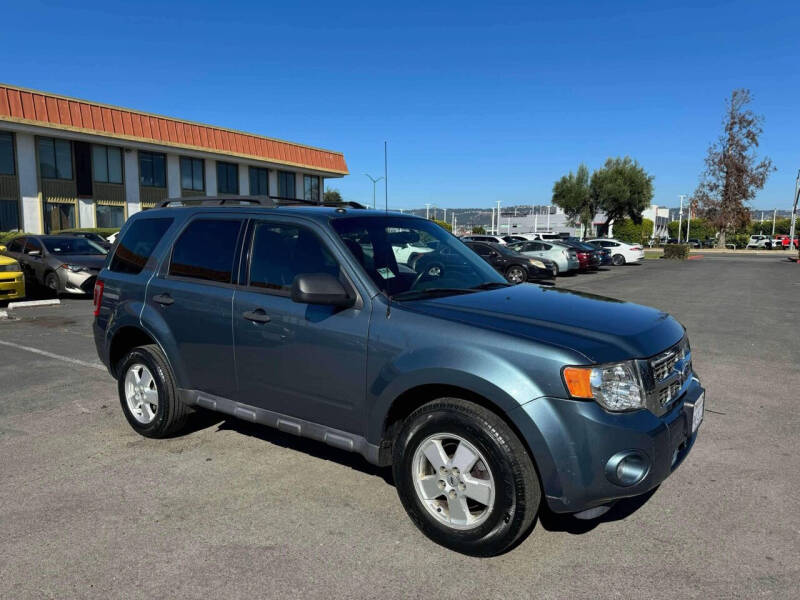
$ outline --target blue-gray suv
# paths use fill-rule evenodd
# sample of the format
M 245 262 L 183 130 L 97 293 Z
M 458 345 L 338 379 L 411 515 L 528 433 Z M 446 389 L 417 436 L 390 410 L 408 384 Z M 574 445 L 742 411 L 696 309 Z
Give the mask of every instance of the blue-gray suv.
M 129 218 L 96 284 L 94 334 L 99 355 L 117 381 L 122 409 L 131 426 L 142 435 L 155 438 L 175 435 L 195 407 L 217 411 L 361 454 L 368 462 L 391 467 L 398 494 L 410 518 L 430 539 L 460 552 L 483 556 L 503 553 L 529 533 L 543 501 L 553 511 L 586 518 L 601 515 L 614 501 L 651 491 L 675 470 L 691 450 L 703 415 L 704 391 L 694 373 L 690 346 L 683 325 L 659 310 L 607 298 L 526 283 L 513 286 L 459 240 L 430 221 L 412 216 L 363 209 L 356 205 L 318 206 L 256 198 L 212 198 L 168 203 Z

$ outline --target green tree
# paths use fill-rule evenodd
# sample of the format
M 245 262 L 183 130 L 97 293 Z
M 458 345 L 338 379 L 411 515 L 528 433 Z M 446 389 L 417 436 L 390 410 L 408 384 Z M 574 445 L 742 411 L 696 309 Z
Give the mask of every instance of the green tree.
M 751 234 L 755 234 L 772 235 L 773 223 L 772 218 L 765 221 L 753 221 L 748 228 L 748 232 Z M 775 235 L 783 234 L 788 235 L 790 230 L 791 220 L 790 218 L 780 218 L 775 220 Z
M 442 220 L 432 219 L 432 221 L 441 227 L 447 230 L 448 231 L 452 232 L 452 228 L 451 224 L 446 222 Z
M 692 218 L 689 227 L 689 234 L 692 238 L 696 238 L 702 240 L 715 237 L 717 231 L 713 224 L 706 219 L 702 218 Z M 669 237 L 685 240 L 687 229 L 687 220 L 685 219 L 680 222 L 681 228 L 680 238 L 678 232 L 679 221 L 673 221 L 668 224 L 668 229 Z
M 484 227 L 479 225 L 480 226 L 473 226 L 471 230 L 472 234 L 476 234 L 481 235 L 486 234 L 486 231 Z
M 640 224 L 642 220 L 642 213 L 650 204 L 653 197 L 653 176 L 649 175 L 637 162 L 626 156 L 622 158 L 608 158 L 604 167 L 594 172 L 591 178 L 590 192 L 594 206 L 605 212 L 607 220 L 606 224 L 626 218 L 630 219 L 636 224 Z
M 567 217 L 573 224 L 580 225 L 586 230 L 591 226 L 593 218 L 596 212 L 596 205 L 590 194 L 589 175 L 588 167 L 584 164 L 580 164 L 576 173 L 571 172 L 554 183 L 552 197 L 552 203 L 563 209 Z
M 702 213 L 715 227 L 719 233 L 718 246 L 724 248 L 727 234 L 746 227 L 750 220 L 749 202 L 754 198 L 757 191 L 763 188 L 770 173 L 775 170 L 769 157 L 758 160 L 755 151 L 759 144 L 759 138 L 763 131 L 763 116 L 757 115 L 748 107 L 752 99 L 748 89 L 736 89 L 726 103 L 726 112 L 723 121 L 723 133 L 709 148 L 700 182 L 692 197 L 692 202 L 698 205 Z
M 340 203 L 344 201 L 338 189 L 332 188 L 327 188 L 323 195 L 323 203 L 327 204 L 331 204 Z
M 627 243 L 638 244 L 644 244 L 652 237 L 654 224 L 652 220 L 646 219 L 642 219 L 640 223 L 635 223 L 632 219 L 625 218 L 617 220 L 613 223 L 613 234 L 615 238 Z

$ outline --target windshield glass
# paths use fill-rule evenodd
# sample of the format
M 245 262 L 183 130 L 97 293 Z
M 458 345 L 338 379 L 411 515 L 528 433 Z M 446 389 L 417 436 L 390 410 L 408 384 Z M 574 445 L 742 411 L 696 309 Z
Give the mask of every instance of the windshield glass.
M 407 293 L 429 291 L 444 294 L 484 288 L 491 284 L 505 285 L 506 280 L 487 263 L 455 237 L 431 221 L 410 217 L 388 215 L 384 217 L 351 217 L 332 220 L 333 227 L 356 260 L 363 268 L 379 289 L 393 297 L 403 294 L 416 299 L 417 295 Z
M 106 250 L 97 244 L 84 238 L 74 237 L 46 237 L 41 239 L 49 253 L 57 255 L 103 255 L 108 254 Z

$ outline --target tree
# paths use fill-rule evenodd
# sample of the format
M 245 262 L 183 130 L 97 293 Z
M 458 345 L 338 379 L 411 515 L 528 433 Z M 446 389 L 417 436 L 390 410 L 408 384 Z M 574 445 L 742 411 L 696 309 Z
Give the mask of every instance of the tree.
M 637 162 L 626 156 L 622 158 L 608 158 L 603 168 L 594 172 L 591 179 L 590 192 L 594 206 L 606 213 L 606 226 L 613 221 L 629 218 L 637 225 L 642 223 L 642 213 L 650 204 L 653 197 L 653 176 L 649 175 Z
M 340 203 L 344 201 L 338 189 L 333 188 L 329 188 L 324 191 L 323 197 L 323 204 L 331 204 Z
M 636 244 L 644 244 L 652 237 L 654 224 L 650 219 L 642 219 L 640 223 L 636 223 L 631 219 L 626 218 L 615 221 L 613 225 L 613 233 L 615 238 L 627 243 Z
M 447 230 L 452 232 L 452 228 L 451 224 L 446 222 L 442 220 L 432 219 L 434 223 Z
M 591 226 L 593 218 L 596 212 L 596 206 L 590 194 L 589 177 L 589 171 L 585 164 L 580 164 L 575 175 L 571 172 L 560 179 L 553 185 L 552 203 L 562 208 L 571 223 L 580 225 L 586 230 Z
M 716 233 L 716 229 L 708 220 L 701 218 L 692 218 L 689 227 L 689 234 L 692 238 L 696 238 L 702 240 L 715 237 Z M 667 224 L 669 237 L 684 240 L 686 236 L 687 226 L 687 219 L 681 221 L 673 221 Z M 680 236 L 678 233 L 678 227 L 680 223 L 681 229 Z
M 692 202 L 698 206 L 701 214 L 711 222 L 719 233 L 718 246 L 724 249 L 726 233 L 747 226 L 750 219 L 749 202 L 754 198 L 757 191 L 763 188 L 770 173 L 775 170 L 770 158 L 766 157 L 758 161 L 755 151 L 762 131 L 763 116 L 757 115 L 748 107 L 752 99 L 748 89 L 736 89 L 726 103 L 726 111 L 723 121 L 723 133 L 709 148 L 700 182 L 692 197 Z
M 480 226 L 473 226 L 471 230 L 472 234 L 477 234 L 481 235 L 486 233 L 486 231 L 484 227 L 479 225 Z

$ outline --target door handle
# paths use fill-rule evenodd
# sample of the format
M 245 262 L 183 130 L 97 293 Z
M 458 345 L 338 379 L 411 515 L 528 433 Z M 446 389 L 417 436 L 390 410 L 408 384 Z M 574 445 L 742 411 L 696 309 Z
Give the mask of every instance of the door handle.
M 152 297 L 153 301 L 163 306 L 167 306 L 174 303 L 174 299 L 168 294 L 159 294 Z
M 267 323 L 271 321 L 271 318 L 261 309 L 257 309 L 253 311 L 248 311 L 243 313 L 243 317 L 248 320 L 257 323 Z

